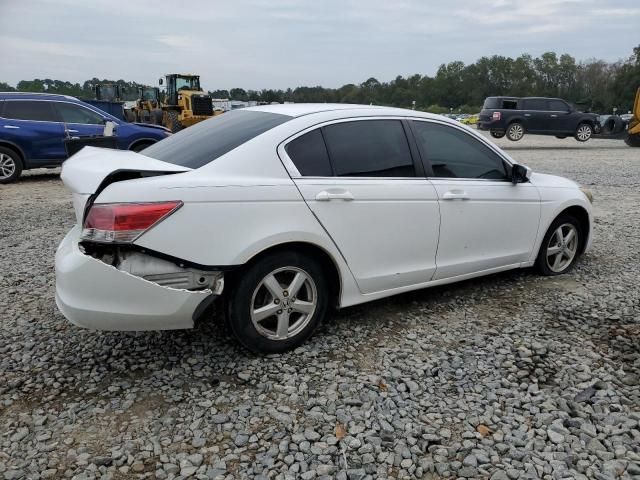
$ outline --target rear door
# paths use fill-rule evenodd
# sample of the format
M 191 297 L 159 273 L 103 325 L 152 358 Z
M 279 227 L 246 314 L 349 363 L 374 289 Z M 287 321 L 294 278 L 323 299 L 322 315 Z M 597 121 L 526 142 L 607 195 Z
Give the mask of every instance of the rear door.
M 402 119 L 369 118 L 334 122 L 305 132 L 279 147 L 279 152 L 309 207 L 342 253 L 354 276 L 362 293 L 369 293 L 428 282 L 433 277 L 440 221 L 436 190 L 424 176 L 415 151 L 410 146 Z
M 104 130 L 105 117 L 83 106 L 69 102 L 57 101 L 52 102 L 56 111 L 58 118 L 64 125 L 66 136 L 73 138 L 78 137 L 96 136 L 102 134 Z
M 2 127 L 2 138 L 7 140 L 19 146 L 25 153 L 29 168 L 39 164 L 46 165 L 62 161 L 66 156 L 63 140 L 64 132 L 63 126 L 57 120 L 50 101 L 40 100 L 17 100 L 9 99 L 4 102 L 2 113 L 4 119 Z

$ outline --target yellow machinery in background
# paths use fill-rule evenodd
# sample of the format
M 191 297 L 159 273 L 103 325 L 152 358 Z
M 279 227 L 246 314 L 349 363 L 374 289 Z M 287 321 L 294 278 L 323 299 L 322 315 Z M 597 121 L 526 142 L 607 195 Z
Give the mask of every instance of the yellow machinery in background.
M 166 92 L 163 100 L 161 104 L 162 114 L 162 124 L 174 133 L 184 128 L 214 116 L 212 100 L 211 96 L 204 92 L 200 86 L 200 80 L 198 75 L 182 74 L 166 74 Z M 163 79 L 159 79 L 159 84 L 163 85 Z
M 636 92 L 633 109 L 633 117 L 629 121 L 627 129 L 627 135 L 625 139 L 625 143 L 630 146 L 635 147 L 640 147 L 640 86 Z
M 160 91 L 158 87 L 144 86 L 138 86 L 138 97 L 135 105 L 131 110 L 131 121 L 135 122 L 159 125 L 163 125 L 163 111 L 161 107 L 160 96 Z

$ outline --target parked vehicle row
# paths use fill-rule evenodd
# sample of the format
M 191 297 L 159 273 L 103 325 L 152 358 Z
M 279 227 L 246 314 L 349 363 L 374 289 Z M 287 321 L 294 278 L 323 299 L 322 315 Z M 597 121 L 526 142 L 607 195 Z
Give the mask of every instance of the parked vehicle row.
M 77 224 L 63 240 L 56 254 L 56 301 L 61 312 L 76 325 L 103 330 L 153 330 L 189 328 L 208 315 L 210 305 L 220 297 L 232 332 L 250 350 L 266 353 L 279 352 L 298 346 L 313 333 L 330 308 L 349 306 L 416 289 L 453 282 L 509 269 L 536 266 L 543 275 L 557 275 L 568 271 L 591 243 L 593 222 L 590 195 L 569 179 L 530 172 L 476 131 L 442 116 L 386 107 L 320 104 L 292 104 L 249 108 L 225 113 L 182 131 L 138 153 L 87 147 L 63 164 L 62 180 L 72 193 Z
M 21 93 L 0 93 L 0 183 L 6 183 L 17 180 L 24 169 L 57 167 L 68 157 L 64 139 L 102 136 L 106 122 L 114 122 L 116 142 L 118 149 L 139 151 L 171 134 L 165 127 L 128 123 L 73 97 L 53 94 Z

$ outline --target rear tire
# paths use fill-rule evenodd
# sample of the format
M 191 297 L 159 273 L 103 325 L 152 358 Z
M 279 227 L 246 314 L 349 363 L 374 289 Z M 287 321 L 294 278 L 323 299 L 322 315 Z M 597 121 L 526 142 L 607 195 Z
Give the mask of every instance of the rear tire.
M 493 138 L 498 138 L 496 139 L 502 138 L 505 136 L 505 132 L 503 131 L 492 130 L 491 129 L 490 134 Z
M 0 147 L 0 184 L 4 184 L 16 181 L 21 175 L 23 168 L 23 164 L 21 159 L 17 152 L 11 149 L 4 147 Z
M 512 141 L 518 141 L 522 139 L 525 133 L 524 126 L 519 122 L 513 122 L 508 126 L 506 133 L 507 138 Z
M 593 128 L 590 124 L 586 123 L 580 123 L 577 128 L 574 136 L 577 141 L 581 142 L 585 142 L 592 138 L 593 133 Z
M 253 352 L 265 354 L 285 352 L 297 347 L 309 338 L 325 317 L 329 301 L 329 293 L 322 267 L 314 258 L 293 251 L 268 254 L 251 265 L 240 274 L 237 281 L 231 289 L 227 304 L 227 319 L 230 329 L 239 342 Z
M 584 236 L 580 222 L 573 216 L 566 214 L 562 214 L 551 224 L 543 239 L 536 261 L 536 267 L 541 274 L 547 276 L 553 276 L 563 274 L 569 272 L 574 266 L 581 253 Z
M 628 134 L 625 138 L 624 140 L 627 145 L 631 147 L 640 147 L 640 134 Z

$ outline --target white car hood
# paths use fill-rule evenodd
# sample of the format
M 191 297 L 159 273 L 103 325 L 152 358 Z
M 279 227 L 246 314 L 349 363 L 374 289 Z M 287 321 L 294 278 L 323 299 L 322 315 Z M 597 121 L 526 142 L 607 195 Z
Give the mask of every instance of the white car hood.
M 106 177 L 117 171 L 146 172 L 185 172 L 191 170 L 190 168 L 161 161 L 130 151 L 91 147 L 87 146 L 64 162 L 62 167 L 61 178 L 63 182 L 74 194 L 93 194 L 98 188 Z
M 532 184 L 538 187 L 565 188 L 572 188 L 576 189 L 579 188 L 579 185 L 573 181 L 563 177 L 553 175 L 538 173 L 531 173 L 530 181 Z

